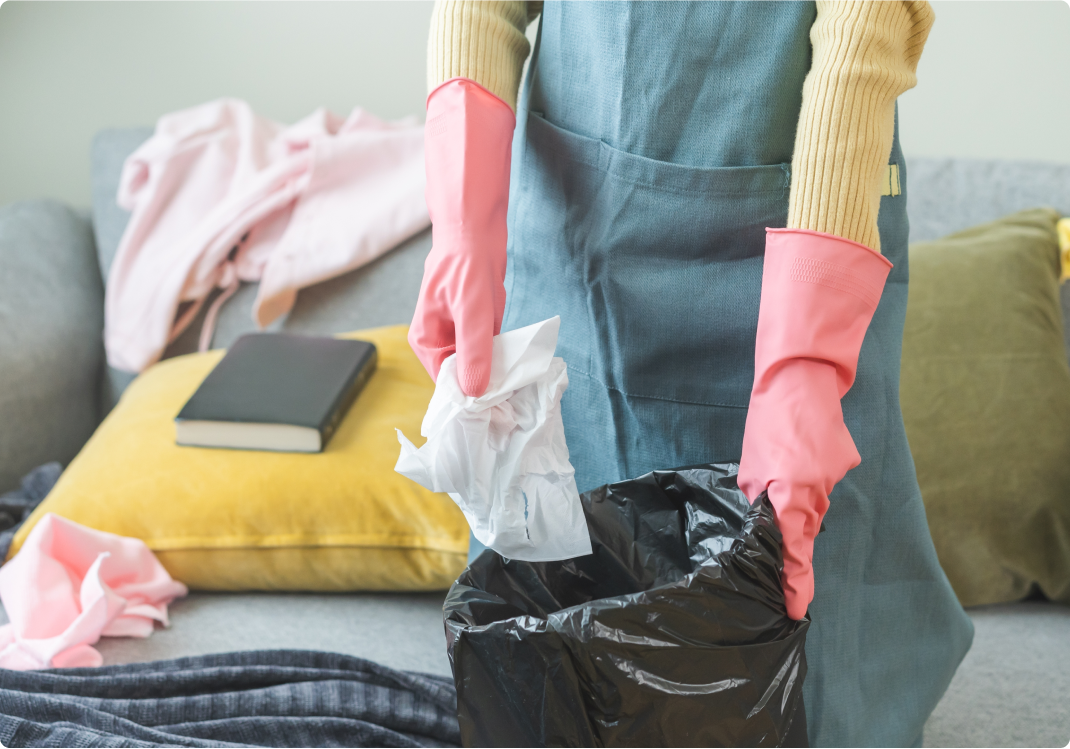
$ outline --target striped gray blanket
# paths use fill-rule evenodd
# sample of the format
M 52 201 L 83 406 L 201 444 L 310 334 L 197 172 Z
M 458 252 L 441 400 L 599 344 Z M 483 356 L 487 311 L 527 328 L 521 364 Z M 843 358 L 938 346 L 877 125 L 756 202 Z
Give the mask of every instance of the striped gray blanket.
M 356 657 L 313 651 L 275 650 L 239 652 L 91 669 L 71 669 L 28 672 L 0 670 L 0 743 L 7 747 L 365 747 L 459 746 L 455 688 L 448 677 L 397 671 Z

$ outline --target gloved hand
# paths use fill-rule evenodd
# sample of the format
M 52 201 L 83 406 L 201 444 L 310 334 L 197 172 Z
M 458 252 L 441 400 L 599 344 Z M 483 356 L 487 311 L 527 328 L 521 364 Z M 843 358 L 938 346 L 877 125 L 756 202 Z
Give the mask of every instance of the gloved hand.
M 454 78 L 438 86 L 428 97 L 425 133 L 426 199 L 432 223 L 432 249 L 425 262 L 421 291 L 407 340 L 432 378 L 436 380 L 442 361 L 456 351 L 458 359 L 457 378 L 465 395 L 481 396 L 489 383 L 493 335 L 499 334 L 505 305 L 506 225 L 511 148 L 515 117 L 508 104 L 467 78 Z
M 797 620 L 804 617 L 814 592 L 812 561 L 814 540 L 829 504 L 828 495 L 848 470 L 860 464 L 860 457 L 843 420 L 840 400 L 854 382 L 860 348 L 892 265 L 884 256 L 860 244 L 828 234 L 804 230 L 768 228 L 756 343 L 755 375 L 745 430 L 738 479 L 740 487 L 752 502 L 767 490 L 783 537 L 784 566 L 782 580 L 789 616 Z

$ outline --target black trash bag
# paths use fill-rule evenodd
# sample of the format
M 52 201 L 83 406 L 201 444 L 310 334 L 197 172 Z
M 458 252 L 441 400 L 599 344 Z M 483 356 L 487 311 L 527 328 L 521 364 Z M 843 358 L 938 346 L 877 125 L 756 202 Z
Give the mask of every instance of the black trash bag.
M 450 588 L 444 607 L 448 649 L 458 694 L 458 714 L 464 746 L 806 746 L 805 721 L 801 690 L 806 671 L 804 644 L 810 620 L 789 620 L 781 586 L 781 536 L 765 494 L 751 507 L 736 483 L 737 464 L 717 464 L 647 474 L 636 479 L 604 486 L 581 496 L 593 544 L 593 554 L 564 562 L 534 563 L 507 560 L 490 550 L 482 553 Z

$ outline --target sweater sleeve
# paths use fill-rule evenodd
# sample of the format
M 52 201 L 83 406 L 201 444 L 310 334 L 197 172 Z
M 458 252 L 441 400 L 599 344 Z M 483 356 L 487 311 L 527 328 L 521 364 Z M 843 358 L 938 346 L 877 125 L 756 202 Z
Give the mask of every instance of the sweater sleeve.
M 895 103 L 898 96 L 916 84 L 916 67 L 935 16 L 928 2 L 903 0 L 887 1 L 817 0 L 817 17 L 810 34 L 813 50 L 812 67 L 804 83 L 802 105 L 793 154 L 788 227 L 821 231 L 849 239 L 880 251 L 877 216 L 894 134 Z
M 526 26 L 541 12 L 542 3 L 504 0 L 436 0 L 433 11 L 428 46 L 428 86 L 430 91 L 446 80 L 456 77 L 465 77 L 478 83 L 504 101 L 515 111 L 521 73 L 530 51 L 530 45 L 525 35 Z

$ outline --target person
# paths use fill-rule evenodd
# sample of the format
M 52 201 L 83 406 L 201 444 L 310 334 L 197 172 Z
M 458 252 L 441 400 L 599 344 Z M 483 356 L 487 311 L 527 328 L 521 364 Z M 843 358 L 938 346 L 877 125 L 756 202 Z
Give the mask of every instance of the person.
M 813 745 L 919 745 L 926 720 L 972 641 L 972 627 L 937 563 L 897 400 L 907 285 L 906 172 L 898 134 L 896 98 L 916 83 L 916 67 L 934 17 L 927 2 L 473 2 L 437 0 L 430 27 L 425 155 L 433 242 L 408 340 L 433 378 L 444 358 L 456 352 L 459 384 L 467 395 L 480 395 L 488 385 L 492 335 L 560 315 L 558 354 L 567 362 L 570 384 L 561 405 L 579 491 L 656 470 L 712 462 L 739 461 L 739 485 L 752 501 L 767 491 L 784 538 L 783 584 L 789 617 L 811 616 L 804 697 L 809 737 Z M 529 46 L 523 30 L 541 15 L 522 94 L 516 99 Z

